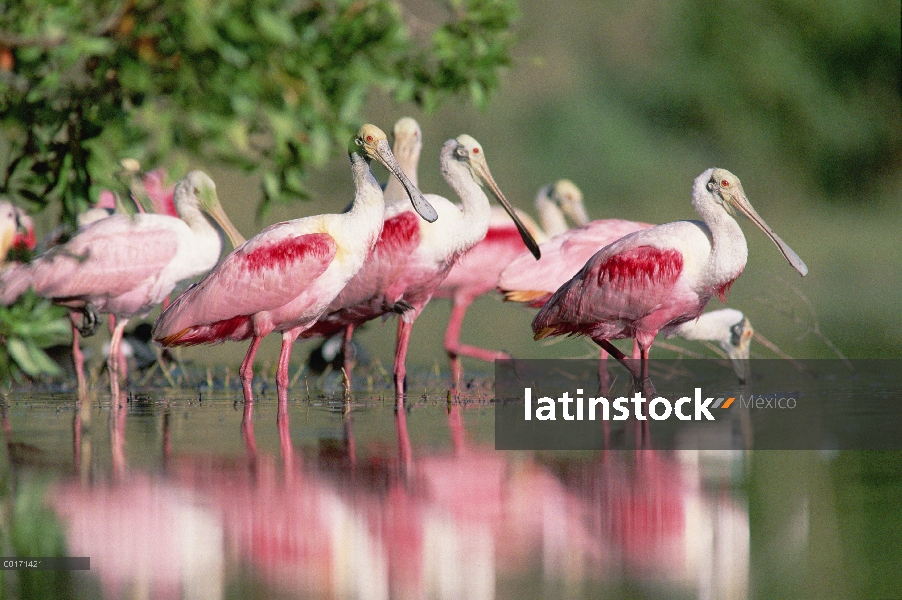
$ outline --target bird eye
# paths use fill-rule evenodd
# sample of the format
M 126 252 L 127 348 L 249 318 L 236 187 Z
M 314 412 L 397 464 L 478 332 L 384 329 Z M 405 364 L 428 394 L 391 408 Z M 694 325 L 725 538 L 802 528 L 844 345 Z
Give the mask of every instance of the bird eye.
M 729 183 L 728 180 L 725 179 L 721 181 L 721 186 L 724 187 L 729 187 Z
M 476 147 L 472 149 L 473 154 L 478 154 L 480 153 L 480 149 L 477 147 Z
M 372 143 L 374 138 L 373 137 L 372 135 L 367 135 L 366 138 L 365 137 L 367 143 Z

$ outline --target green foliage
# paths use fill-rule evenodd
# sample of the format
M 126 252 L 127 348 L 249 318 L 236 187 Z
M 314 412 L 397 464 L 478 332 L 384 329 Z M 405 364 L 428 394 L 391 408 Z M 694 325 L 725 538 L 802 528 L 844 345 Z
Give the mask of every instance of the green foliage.
M 57 516 L 47 505 L 48 478 L 39 476 L 23 475 L 10 468 L 8 464 L 0 464 L 0 532 L 0 545 L 4 555 L 19 558 L 48 557 L 63 557 L 67 555 L 64 529 Z M 10 591 L 14 598 L 63 598 L 72 597 L 72 573 L 67 571 L 37 570 L 24 569 L 15 571 L 9 570 L 0 573 L 0 590 Z
M 670 131 L 682 137 L 700 136 L 721 154 L 756 152 L 758 147 L 781 151 L 795 163 L 787 167 L 807 173 L 814 188 L 828 199 L 861 202 L 869 197 L 868 191 L 879 190 L 881 179 L 896 172 L 902 146 L 899 106 L 902 93 L 899 69 L 900 48 L 898 3 L 881 2 L 773 0 L 752 3 L 735 0 L 680 1 L 671 3 L 649 26 L 656 29 L 646 50 L 653 60 L 643 60 L 641 52 L 625 72 L 616 65 L 605 65 L 604 86 L 612 87 L 654 131 Z M 606 61 L 614 52 L 601 53 Z
M 70 327 L 64 317 L 65 309 L 53 305 L 48 301 L 37 297 L 33 292 L 29 291 L 10 307 L 0 307 L 0 381 L 19 379 L 24 375 L 30 378 L 60 375 L 59 366 L 49 358 L 42 349 L 67 341 L 70 334 Z
M 339 150 L 359 123 L 362 107 L 369 91 L 378 86 L 432 111 L 451 95 L 465 94 L 481 106 L 498 84 L 498 70 L 508 64 L 512 38 L 508 29 L 516 15 L 515 0 L 449 0 L 447 21 L 435 27 L 428 50 L 414 44 L 398 3 L 385 0 L 334 0 L 300 3 L 289 0 L 200 0 L 68 1 L 24 0 L 0 11 L 0 191 L 37 209 L 62 202 L 64 220 L 70 222 L 103 187 L 110 187 L 119 160 L 128 155 L 148 165 L 164 164 L 179 149 L 251 170 L 264 166 L 264 210 L 272 201 L 304 197 L 306 174 Z

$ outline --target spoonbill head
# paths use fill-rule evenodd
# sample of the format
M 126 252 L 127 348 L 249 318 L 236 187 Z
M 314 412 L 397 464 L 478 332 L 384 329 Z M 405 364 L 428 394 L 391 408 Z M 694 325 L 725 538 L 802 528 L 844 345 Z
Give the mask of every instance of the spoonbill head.
M 482 147 L 475 139 L 463 133 L 454 140 L 453 150 L 455 158 L 462 163 L 469 167 L 474 181 L 487 188 L 502 206 L 516 226 L 524 243 L 531 253 L 538 259 L 541 254 L 537 243 L 529 230 L 520 218 L 516 211 L 501 191 L 490 171 Z M 441 167 L 446 179 L 454 176 L 446 172 L 446 167 L 451 163 L 443 162 Z M 488 227 L 488 219 L 486 219 L 486 230 Z M 484 232 L 480 239 L 484 238 Z
M 742 384 L 749 380 L 749 362 L 751 341 L 754 335 L 754 330 L 748 318 L 739 310 L 728 308 L 703 313 L 698 319 L 684 323 L 671 331 L 667 337 L 679 336 L 691 341 L 711 341 L 716 343 L 727 355 L 730 360 L 731 367 Z
M 192 171 L 176 184 L 173 196 L 173 202 L 176 211 L 180 216 L 190 227 L 197 218 L 203 218 L 195 209 L 199 209 L 210 216 L 222 229 L 234 247 L 240 246 L 245 240 L 231 222 L 221 206 L 216 190 L 216 186 L 212 179 L 205 173 L 201 171 Z
M 734 210 L 738 211 L 749 219 L 771 239 L 791 266 L 799 272 L 802 277 L 808 274 L 808 268 L 802 260 L 767 224 L 752 206 L 747 197 L 738 178 L 725 169 L 716 168 L 712 170 L 706 186 L 710 193 L 709 195 L 699 194 L 694 195 L 693 203 L 698 212 L 698 206 L 711 198 L 725 210 L 731 216 L 735 214 Z
M 365 124 L 352 139 L 349 148 L 349 154 L 360 151 L 368 161 L 374 159 L 384 166 L 397 179 L 417 213 L 428 222 L 433 222 L 438 219 L 438 215 L 433 207 L 424 197 L 417 187 L 404 172 L 393 154 L 386 135 L 380 128 L 371 124 Z
M 571 181 L 564 178 L 542 188 L 536 198 L 535 205 L 545 236 L 552 238 L 565 232 L 570 228 L 565 218 L 569 218 L 576 226 L 582 226 L 588 224 L 589 220 L 584 207 L 582 191 Z
M 403 173 L 407 175 L 414 186 L 418 187 L 418 164 L 422 146 L 422 132 L 417 121 L 409 117 L 403 117 L 396 122 L 393 129 L 393 154 Z M 384 191 L 386 206 L 407 202 L 407 194 L 399 179 L 390 175 Z

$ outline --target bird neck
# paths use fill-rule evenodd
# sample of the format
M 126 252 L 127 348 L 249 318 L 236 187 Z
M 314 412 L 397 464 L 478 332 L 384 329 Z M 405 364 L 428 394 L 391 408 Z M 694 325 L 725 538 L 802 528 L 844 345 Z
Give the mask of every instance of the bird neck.
M 193 232 L 198 235 L 207 235 L 212 234 L 218 236 L 218 231 L 210 222 L 206 215 L 196 204 L 187 202 L 178 202 L 176 205 L 176 211 L 180 219 L 184 221 Z
M 726 284 L 737 278 L 742 272 L 746 263 L 748 252 L 746 240 L 741 228 L 734 218 L 729 214 L 724 206 L 718 203 L 706 187 L 707 179 L 699 185 L 700 176 L 696 181 L 693 201 L 693 205 L 707 227 L 711 242 L 711 253 L 709 257 L 709 284 L 717 286 Z
M 484 225 L 484 230 L 479 239 L 485 235 L 491 215 L 491 207 L 487 196 L 483 188 L 476 180 L 476 176 L 468 165 L 454 157 L 454 150 L 455 144 L 446 143 L 441 152 L 440 158 L 441 172 L 447 183 L 463 202 L 462 214 L 469 226 L 475 230 L 477 225 Z
M 349 219 L 381 224 L 384 211 L 384 205 L 383 192 L 371 170 L 369 160 L 357 152 L 350 154 L 350 158 L 355 189 L 355 196 L 350 211 L 346 213 Z
M 550 238 L 561 234 L 569 230 L 568 226 L 562 211 L 549 197 L 550 186 L 546 186 L 540 192 L 536 199 L 535 204 L 541 225 L 546 235 Z

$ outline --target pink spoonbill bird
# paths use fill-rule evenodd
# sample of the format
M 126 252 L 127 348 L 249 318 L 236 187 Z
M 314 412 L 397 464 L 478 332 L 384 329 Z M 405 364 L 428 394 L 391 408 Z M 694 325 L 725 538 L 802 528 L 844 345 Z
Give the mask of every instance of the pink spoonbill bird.
M 190 345 L 253 338 L 240 370 L 245 399 L 252 403 L 253 361 L 261 339 L 275 330 L 282 334 L 282 347 L 277 374 L 277 389 L 280 407 L 287 407 L 288 389 L 288 369 L 291 347 L 298 336 L 311 327 L 365 262 L 382 230 L 384 206 L 383 193 L 370 169 L 370 159 L 376 159 L 400 179 L 415 209 L 425 220 L 434 221 L 439 215 L 402 172 L 390 149 L 385 133 L 376 126 L 367 124 L 352 138 L 349 149 L 356 194 L 350 210 L 344 213 L 306 217 L 272 225 L 235 250 L 204 278 L 181 295 L 163 312 L 155 324 L 153 337 L 165 346 Z
M 575 275 L 598 250 L 633 232 L 651 228 L 651 224 L 614 219 L 601 219 L 565 232 L 540 245 L 542 256 L 537 262 L 528 253 L 522 253 L 505 268 L 498 279 L 497 287 L 505 296 L 505 300 L 522 303 L 532 308 L 541 308 L 554 293 L 559 288 Z M 748 379 L 749 340 L 754 332 L 744 314 L 733 308 L 703 314 L 698 320 L 691 320 L 671 331 L 668 337 L 679 336 L 688 340 L 709 341 L 717 343 L 729 356 L 732 368 L 742 382 Z M 607 352 L 603 348 L 600 355 L 603 361 L 607 356 Z M 735 330 L 748 335 L 736 337 Z
M 635 232 L 601 249 L 588 260 L 579 272 L 554 293 L 534 319 L 532 326 L 536 339 L 565 334 L 587 335 L 630 370 L 636 389 L 653 398 L 654 390 L 648 377 L 647 354 L 658 331 L 669 334 L 675 327 L 699 317 L 708 301 L 716 293 L 723 301 L 730 287 L 746 266 L 748 250 L 742 230 L 732 216 L 734 208 L 745 215 L 775 243 L 787 261 L 803 276 L 808 272 L 806 265 L 764 221 L 751 206 L 737 177 L 725 169 L 708 169 L 695 179 L 693 190 L 693 206 L 703 221 L 678 221 Z M 624 356 L 609 340 L 634 337 L 641 353 L 639 368 Z
M 457 387 L 463 374 L 460 355 L 490 362 L 510 357 L 507 353 L 485 349 L 460 343 L 460 334 L 466 311 L 476 298 L 495 289 L 501 273 L 510 262 L 522 255 L 522 261 L 538 264 L 545 261 L 546 257 L 544 249 L 539 263 L 526 248 L 517 229 L 505 212 L 498 207 L 493 206 L 487 234 L 483 239 L 461 257 L 438 287 L 433 297 L 451 299 L 453 304 L 444 339 L 444 345 L 450 361 L 452 385 Z M 537 195 L 535 204 L 542 226 L 541 230 L 526 214 L 520 214 L 521 219 L 543 249 L 548 238 L 564 232 L 568 229 L 565 215 L 578 225 L 585 225 L 588 220 L 583 203 L 583 196 L 578 187 L 568 180 L 562 179 L 552 185 L 544 186 Z
M 82 229 L 68 242 L 53 248 L 30 263 L 3 277 L 0 283 L 0 296 L 16 296 L 31 287 L 39 295 L 72 309 L 82 311 L 89 320 L 96 320 L 96 311 L 116 316 L 108 364 L 113 398 L 118 398 L 120 372 L 119 345 L 127 322 L 133 316 L 146 314 L 167 296 L 178 282 L 206 272 L 216 264 L 221 252 L 220 234 L 204 216 L 204 212 L 210 215 L 236 244 L 240 236 L 220 206 L 213 181 L 201 171 L 193 171 L 178 183 L 175 190 L 175 202 L 180 218 L 144 213 L 131 216 L 119 214 L 102 219 Z
M 441 172 L 449 185 L 462 200 L 462 208 L 442 197 L 430 194 L 426 196 L 435 207 L 440 217 L 436 223 L 422 223 L 411 221 L 406 209 L 395 204 L 387 208 L 383 232 L 371 256 L 357 275 L 338 296 L 317 324 L 304 334 L 329 336 L 382 315 L 393 313 L 400 314 L 394 368 L 394 379 L 397 403 L 403 404 L 407 352 L 412 325 L 458 257 L 486 236 L 491 213 L 489 202 L 482 185 L 486 185 L 511 217 L 527 247 L 538 255 L 538 246 L 496 184 L 489 170 L 482 147 L 470 136 L 462 135 L 445 143 L 440 153 Z

